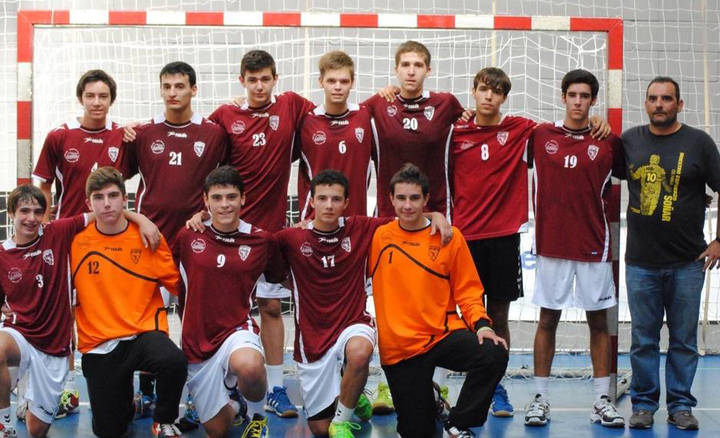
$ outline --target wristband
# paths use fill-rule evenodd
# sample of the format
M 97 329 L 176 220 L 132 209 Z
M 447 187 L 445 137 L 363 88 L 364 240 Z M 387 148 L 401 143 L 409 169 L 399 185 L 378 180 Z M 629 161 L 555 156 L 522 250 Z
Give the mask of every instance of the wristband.
M 484 331 L 488 331 L 493 333 L 493 334 L 495 333 L 494 329 L 493 329 L 489 326 L 482 326 L 484 327 L 480 327 L 476 332 L 476 334 L 479 334 Z

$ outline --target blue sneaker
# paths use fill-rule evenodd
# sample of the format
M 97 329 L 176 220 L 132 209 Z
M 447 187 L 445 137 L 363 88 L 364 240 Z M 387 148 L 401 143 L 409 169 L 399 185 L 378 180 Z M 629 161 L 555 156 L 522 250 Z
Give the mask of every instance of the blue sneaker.
M 239 392 L 237 388 L 233 388 L 229 394 L 230 399 L 238 403 L 239 407 L 239 411 L 236 415 L 233 422 L 233 426 L 239 426 L 246 422 L 250 422 L 250 419 L 247 414 L 248 407 L 246 402 L 242 395 Z
M 491 410 L 491 414 L 496 417 L 512 417 L 514 414 L 514 407 L 510 404 L 507 392 L 502 384 L 498 384 L 494 392 L 492 399 Z
M 154 411 L 155 406 L 155 402 L 154 397 L 150 397 L 139 392 L 134 396 L 135 415 L 135 419 L 148 418 L 152 416 Z
M 272 392 L 267 393 L 266 403 L 264 409 L 269 412 L 273 412 L 277 415 L 284 418 L 298 417 L 298 410 L 290 401 L 287 395 L 286 387 L 275 386 Z

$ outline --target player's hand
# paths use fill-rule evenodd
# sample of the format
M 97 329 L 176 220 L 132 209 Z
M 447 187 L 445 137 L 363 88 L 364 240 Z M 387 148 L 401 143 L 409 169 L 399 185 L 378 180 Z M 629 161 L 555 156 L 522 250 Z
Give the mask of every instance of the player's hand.
M 591 129 L 590 136 L 595 139 L 602 140 L 608 137 L 612 133 L 611 127 L 608 122 L 601 117 L 596 115 L 590 116 Z
M 4 303 L 0 308 L 0 320 L 4 321 L 9 320 L 15 322 L 16 320 L 16 315 L 11 309 L 7 303 Z
M 150 220 L 142 214 L 138 214 L 138 224 L 142 242 L 145 248 L 149 248 L 154 252 L 160 244 L 162 239 L 162 235 L 158 227 Z
M 244 106 L 246 102 L 246 98 L 243 96 L 236 96 L 231 100 L 231 104 L 236 105 L 234 106 L 240 107 Z
M 705 251 L 704 250 L 696 260 L 705 260 L 705 262 L 703 270 L 714 269 L 712 268 L 720 267 L 720 244 L 717 240 L 713 240 L 708 246 Z
M 387 102 L 391 103 L 395 100 L 395 96 L 401 92 L 400 88 L 391 84 L 379 90 L 377 94 L 384 98 Z
M 186 221 L 185 227 L 197 232 L 204 232 L 205 228 L 204 221 L 210 219 L 210 214 L 206 211 L 202 211 L 193 215 L 190 219 Z
M 452 226 L 448 222 L 445 216 L 437 212 L 430 213 L 431 225 L 430 235 L 435 235 L 436 232 L 440 232 L 442 242 L 443 246 L 447 245 L 452 239 L 452 233 L 453 235 Z
M 505 339 L 499 336 L 492 330 L 481 330 L 477 332 L 478 341 L 482 344 L 486 338 L 491 341 L 496 345 L 502 345 L 508 351 L 507 341 L 506 343 Z
M 313 221 L 310 219 L 306 219 L 301 221 L 300 221 L 293 225 L 293 228 L 307 229 L 309 224 Z
M 466 108 L 460 117 L 461 122 L 466 122 L 470 121 L 473 117 L 475 117 L 476 112 L 475 110 L 470 108 Z
M 128 143 L 134 141 L 136 137 L 136 132 L 134 128 L 138 126 L 141 122 L 135 121 L 129 123 L 123 127 L 123 142 Z

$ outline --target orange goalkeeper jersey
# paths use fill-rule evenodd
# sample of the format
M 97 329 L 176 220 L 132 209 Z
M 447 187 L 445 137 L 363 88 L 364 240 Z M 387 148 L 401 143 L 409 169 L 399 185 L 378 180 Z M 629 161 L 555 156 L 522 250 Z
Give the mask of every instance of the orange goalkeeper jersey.
M 76 317 L 78 336 L 78 348 L 83 354 L 109 340 L 136 335 L 147 331 L 158 330 L 168 332 L 167 318 L 159 286 L 163 286 L 176 296 L 179 283 L 179 274 L 164 238 L 155 252 L 143 247 L 138 226 L 130 222 L 125 232 L 113 235 L 103 235 L 93 224 L 75 236 L 71 249 L 71 270 L 77 300 Z
M 484 290 L 464 238 L 458 229 L 453 226 L 453 238 L 448 245 L 442 246 L 439 233 L 431 237 L 429 227 L 415 231 L 406 231 L 401 228 L 397 220 L 378 228 L 374 235 L 368 265 L 372 281 L 381 363 L 385 365 L 391 365 L 426 352 L 451 332 L 460 329 L 473 329 L 480 320 L 482 326 L 490 323 L 482 301 Z M 460 309 L 462 316 L 456 311 L 456 304 Z

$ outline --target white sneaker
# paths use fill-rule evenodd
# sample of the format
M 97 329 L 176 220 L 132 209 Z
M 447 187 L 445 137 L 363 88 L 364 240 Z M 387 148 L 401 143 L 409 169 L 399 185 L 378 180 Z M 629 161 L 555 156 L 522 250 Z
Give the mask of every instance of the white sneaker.
M 550 411 L 549 402 L 542 398 L 541 394 L 536 394 L 534 398 L 526 408 L 525 425 L 530 426 L 545 426 L 550 419 Z
M 14 438 L 18 435 L 17 434 L 16 430 L 12 426 L 1 421 L 0 422 L 0 438 Z
M 592 407 L 592 411 L 590 417 L 590 421 L 593 423 L 599 423 L 603 426 L 608 427 L 624 427 L 625 423 L 624 419 L 617 411 L 614 405 L 609 401 L 608 397 L 604 395 L 600 400 L 595 402 Z

